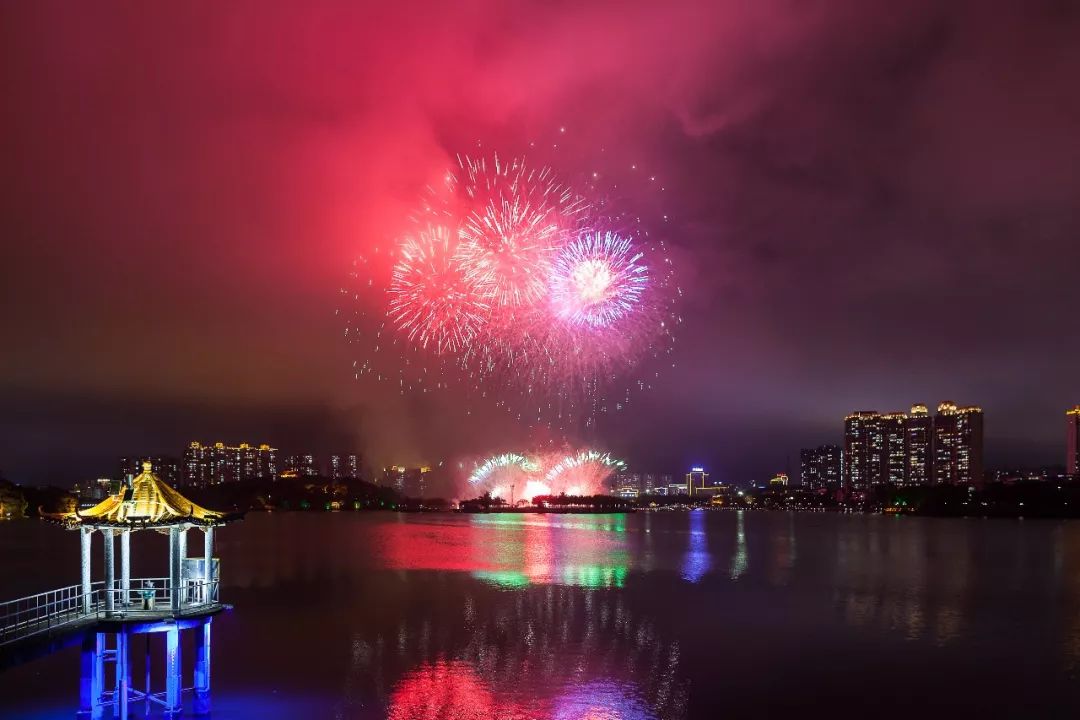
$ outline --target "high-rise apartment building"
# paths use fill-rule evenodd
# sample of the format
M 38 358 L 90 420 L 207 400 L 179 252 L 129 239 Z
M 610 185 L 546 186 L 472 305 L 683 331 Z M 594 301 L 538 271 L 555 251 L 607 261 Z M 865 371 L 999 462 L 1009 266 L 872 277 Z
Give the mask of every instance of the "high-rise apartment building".
M 859 490 L 865 490 L 884 481 L 884 451 L 885 445 L 881 415 L 875 411 L 857 411 L 845 417 L 843 469 L 843 485 L 848 488 Z
M 430 467 L 420 467 L 392 466 L 384 469 L 382 483 L 395 489 L 404 495 L 415 498 L 426 498 L 429 484 Z M 515 499 L 524 499 L 519 496 Z
M 284 461 L 284 470 L 293 477 L 315 477 L 319 475 L 318 463 L 315 456 L 311 454 L 304 454 L 302 455 L 291 455 L 286 457 Z
M 125 481 L 129 476 L 134 477 L 142 473 L 142 462 L 147 461 L 151 462 L 154 474 L 171 487 L 177 487 L 183 481 L 182 466 L 181 462 L 174 457 L 164 456 L 127 456 L 120 458 L 118 480 Z
M 840 447 L 835 445 L 823 445 L 816 448 L 803 449 L 800 453 L 800 474 L 802 487 L 814 490 L 839 487 L 841 480 L 841 461 L 842 451 Z
M 844 487 L 861 490 L 885 483 L 901 486 L 933 483 L 964 484 L 977 484 L 983 481 L 983 412 L 978 407 L 958 407 L 952 402 L 942 402 L 935 416 L 931 417 L 926 406 L 919 404 L 912 406 L 910 414 L 898 412 L 882 414 L 875 411 L 854 412 L 845 418 L 845 438 L 842 475 Z
M 929 414 L 927 406 L 922 404 L 917 404 L 912 406 L 906 421 L 905 435 L 906 457 L 905 482 L 910 485 L 929 485 L 932 479 L 933 463 L 932 447 L 933 443 L 933 418 Z
M 360 460 L 358 454 L 347 454 L 345 455 L 331 455 L 329 463 L 329 475 L 333 480 L 344 479 L 360 479 Z
M 1080 404 L 1066 411 L 1066 473 L 1071 476 L 1080 476 Z
M 957 484 L 966 485 L 981 484 L 983 480 L 983 411 L 977 407 L 959 407 L 948 400 L 939 405 L 934 420 L 933 447 L 933 482 L 937 484 Z
M 276 454 L 277 450 L 266 444 L 256 446 L 243 443 L 236 446 L 228 446 L 221 442 L 205 445 L 193 440 L 185 452 L 183 467 L 184 478 L 187 484 L 203 487 L 211 485 L 257 479 L 277 480 Z
M 905 485 L 907 481 L 906 467 L 907 463 L 906 430 L 907 414 L 895 412 L 882 415 L 880 420 L 882 436 L 882 472 L 884 481 L 899 486 Z

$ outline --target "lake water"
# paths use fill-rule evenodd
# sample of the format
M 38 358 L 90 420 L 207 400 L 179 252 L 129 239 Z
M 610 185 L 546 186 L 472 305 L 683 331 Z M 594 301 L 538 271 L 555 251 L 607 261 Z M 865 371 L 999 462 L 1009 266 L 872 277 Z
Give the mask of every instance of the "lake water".
M 991 717 L 1064 718 L 1080 711 L 1080 522 L 938 519 L 850 515 L 696 511 L 603 516 L 541 515 L 254 514 L 217 532 L 224 600 L 236 607 L 213 621 L 213 718 L 600 719 L 777 717 L 814 710 L 829 718 Z M 0 523 L 0 600 L 78 582 L 78 535 L 39 522 Z M 78 698 L 79 650 L 71 648 L 0 673 L 0 718 L 73 718 Z M 133 536 L 133 576 L 165 574 L 166 538 L 144 531 Z M 191 533 L 193 554 L 201 549 L 201 534 Z

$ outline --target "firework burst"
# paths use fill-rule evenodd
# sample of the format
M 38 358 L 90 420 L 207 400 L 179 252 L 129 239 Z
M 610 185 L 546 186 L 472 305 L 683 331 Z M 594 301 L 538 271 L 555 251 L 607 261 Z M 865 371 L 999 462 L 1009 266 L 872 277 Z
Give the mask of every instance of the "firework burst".
M 570 241 L 562 248 L 553 264 L 550 280 L 550 298 L 555 315 L 563 321 L 590 327 L 609 327 L 634 312 L 648 283 L 648 273 L 643 261 L 643 253 L 637 250 L 629 239 L 608 231 L 589 231 Z
M 465 214 L 460 227 L 461 242 L 456 257 L 469 278 L 475 282 L 480 292 L 495 305 L 505 308 L 529 307 L 540 301 L 544 295 L 554 255 L 563 242 L 564 234 L 577 224 L 589 206 L 585 201 L 557 182 L 549 168 L 531 169 L 521 160 L 503 162 L 496 156 L 490 164 L 484 159 L 459 158 L 461 190 L 473 205 Z
M 484 493 L 508 499 L 512 496 L 528 501 L 539 495 L 559 494 L 576 495 L 593 495 L 605 492 L 605 483 L 614 473 L 624 471 L 627 464 L 605 452 L 589 449 L 567 453 L 545 452 L 533 452 L 528 455 L 512 452 L 492 456 L 476 464 L 473 471 L 468 477 L 464 492 L 469 498 Z
M 465 349 L 478 334 L 488 314 L 489 307 L 473 282 L 455 259 L 456 240 L 445 226 L 432 226 L 405 238 L 399 250 L 399 259 L 394 268 L 389 289 L 388 317 L 409 340 L 424 348 L 432 346 L 438 354 L 446 351 L 457 353 Z
M 356 374 L 396 380 L 402 393 L 455 387 L 463 391 L 466 409 L 476 401 L 491 402 L 522 419 L 564 428 L 583 422 L 588 429 L 600 414 L 622 410 L 634 392 L 647 390 L 670 360 L 678 318 L 674 306 L 680 294 L 663 240 L 651 237 L 640 218 L 618 198 L 599 192 L 595 182 L 584 182 L 585 196 L 558 180 L 551 170 L 493 156 L 489 159 L 462 157 L 426 193 L 410 218 L 415 228 L 397 238 L 385 252 L 357 265 L 357 289 L 349 290 L 354 304 L 346 334 L 352 342 L 369 344 L 369 351 L 355 362 Z

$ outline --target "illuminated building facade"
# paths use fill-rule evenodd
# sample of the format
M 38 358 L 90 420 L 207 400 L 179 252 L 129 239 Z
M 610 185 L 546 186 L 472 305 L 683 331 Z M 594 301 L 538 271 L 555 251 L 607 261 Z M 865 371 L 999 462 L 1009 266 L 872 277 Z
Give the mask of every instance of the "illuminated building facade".
M 934 469 L 933 482 L 937 484 L 955 484 L 970 485 L 981 484 L 983 480 L 983 412 L 979 407 L 958 407 L 949 400 L 939 404 L 934 420 L 933 449 Z
M 823 445 L 816 448 L 803 449 L 800 453 L 801 485 L 805 488 L 816 490 L 839 487 L 841 480 L 841 461 L 842 451 L 840 447 L 835 445 Z
M 843 475 L 842 479 L 844 487 L 857 490 L 864 490 L 873 485 L 881 484 L 885 477 L 884 449 L 885 445 L 881 415 L 875 411 L 857 411 L 845 417 L 844 438 Z
M 360 460 L 358 454 L 347 454 L 345 455 L 331 455 L 328 468 L 330 477 L 335 480 L 342 479 L 360 479 Z
M 953 402 L 942 402 L 932 418 L 926 406 L 921 404 L 912 405 L 910 414 L 897 412 L 882 414 L 875 411 L 863 411 L 852 413 L 845 418 L 845 438 L 842 472 L 843 485 L 850 489 L 865 490 L 876 485 L 977 484 L 983 480 L 983 413 L 979 407 L 957 407 Z M 804 469 L 813 456 L 810 451 L 804 451 Z M 804 483 L 809 479 L 813 482 L 812 470 L 804 470 Z
M 265 443 L 257 446 L 244 443 L 234 446 L 228 446 L 221 442 L 205 445 L 193 440 L 186 449 L 183 465 L 183 473 L 186 484 L 200 487 L 256 479 L 277 480 L 277 450 Z
M 392 487 L 407 497 L 420 498 L 426 497 L 428 489 L 431 468 L 426 466 L 410 468 L 403 466 L 392 466 L 383 470 L 383 483 Z
M 769 487 L 773 489 L 780 488 L 787 488 L 789 485 L 789 476 L 785 472 L 780 472 L 772 477 L 769 482 Z
M 162 456 L 129 456 L 120 458 L 118 480 L 124 481 L 130 477 L 134 477 L 141 474 L 144 460 L 151 462 L 156 475 L 163 481 L 172 486 L 177 486 L 184 480 L 181 461 L 174 457 Z
M 686 490 L 687 494 L 692 495 L 706 488 L 709 484 L 709 475 L 702 466 L 694 466 L 686 475 Z
M 1080 476 L 1080 404 L 1067 411 L 1066 412 L 1066 473 L 1071 476 Z
M 897 412 L 881 415 L 881 427 L 883 448 L 882 455 L 882 470 L 885 482 L 900 486 L 906 484 L 907 477 L 906 428 L 907 414 Z
M 319 475 L 318 465 L 315 456 L 311 454 L 305 454 L 301 455 L 293 455 L 285 457 L 284 466 L 285 472 L 289 473 L 290 477 L 315 477 Z
M 925 485 L 930 483 L 932 479 L 933 463 L 933 418 L 929 415 L 927 405 L 917 404 L 912 407 L 907 419 L 905 431 L 906 459 L 906 483 L 910 485 Z

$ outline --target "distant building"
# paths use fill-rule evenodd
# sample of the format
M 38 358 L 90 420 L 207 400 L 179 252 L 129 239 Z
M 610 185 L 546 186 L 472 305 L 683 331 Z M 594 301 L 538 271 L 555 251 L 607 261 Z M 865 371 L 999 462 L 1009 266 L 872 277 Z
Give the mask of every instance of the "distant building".
M 291 455 L 286 457 L 283 464 L 285 472 L 289 473 L 290 477 L 317 477 L 319 474 L 318 464 L 315 456 L 311 454 L 304 454 L 300 455 Z
M 875 411 L 858 411 L 846 416 L 844 426 L 843 475 L 842 480 L 844 487 L 859 490 L 865 490 L 871 486 L 881 484 L 885 478 L 884 449 L 885 445 L 881 415 Z
M 983 480 L 983 413 L 979 407 L 958 407 L 949 401 L 939 405 L 936 415 L 931 417 L 925 405 L 913 405 L 910 414 L 898 412 L 882 414 L 875 411 L 854 412 L 845 418 L 842 481 L 845 487 L 857 490 L 866 490 L 876 485 L 977 484 Z
M 835 445 L 823 445 L 816 448 L 803 449 L 800 453 L 800 477 L 802 487 L 814 490 L 839 487 L 841 480 L 841 461 L 842 451 L 840 447 Z
M 613 495 L 624 497 L 632 490 L 639 495 L 645 492 L 644 479 L 643 475 L 639 473 L 620 472 L 611 476 L 608 488 Z
M 143 461 L 151 462 L 154 474 L 171 487 L 178 487 L 184 480 L 181 461 L 174 457 L 164 456 L 126 456 L 119 459 L 119 471 L 117 479 L 124 482 L 128 477 L 135 477 L 141 474 Z
M 771 489 L 782 488 L 787 488 L 789 485 L 789 476 L 785 472 L 780 472 L 773 476 L 769 481 L 769 486 Z
M 666 493 L 662 493 L 660 494 L 673 495 L 688 495 L 688 486 L 684 483 L 671 483 L 666 486 Z
M 1066 411 L 1066 473 L 1071 476 L 1080 475 L 1080 404 Z
M 901 486 L 906 484 L 907 478 L 906 423 L 909 417 L 900 411 L 881 415 L 882 448 L 882 466 L 883 480 L 894 485 Z
M 709 475 L 702 466 L 696 466 L 691 468 L 685 477 L 686 481 L 687 494 L 692 495 L 701 490 L 709 486 Z
M 97 478 L 99 479 L 76 482 L 72 489 L 73 493 L 77 498 L 80 508 L 91 507 L 107 497 L 116 493 L 119 489 L 121 481 L 110 478 Z
M 278 475 L 276 454 L 277 450 L 266 444 L 256 446 L 243 443 L 236 446 L 228 446 L 221 442 L 205 445 L 193 440 L 186 449 L 183 465 L 183 474 L 186 484 L 203 487 L 231 482 L 259 479 L 276 480 Z
M 423 498 L 427 496 L 431 468 L 426 466 L 409 468 L 405 466 L 392 466 L 384 469 L 382 482 L 408 497 L 415 498 Z
M 925 485 L 931 483 L 933 470 L 933 418 L 929 415 L 927 405 L 917 404 L 912 406 L 906 422 L 905 434 L 906 456 L 905 462 L 906 466 L 906 485 Z
M 344 455 L 331 455 L 328 468 L 330 477 L 335 480 L 342 479 L 360 479 L 360 457 L 356 454 L 346 454 Z
M 983 411 L 977 407 L 958 407 L 950 401 L 940 403 L 934 419 L 934 436 L 933 443 L 934 471 L 933 482 L 937 484 L 975 485 L 983 483 Z

